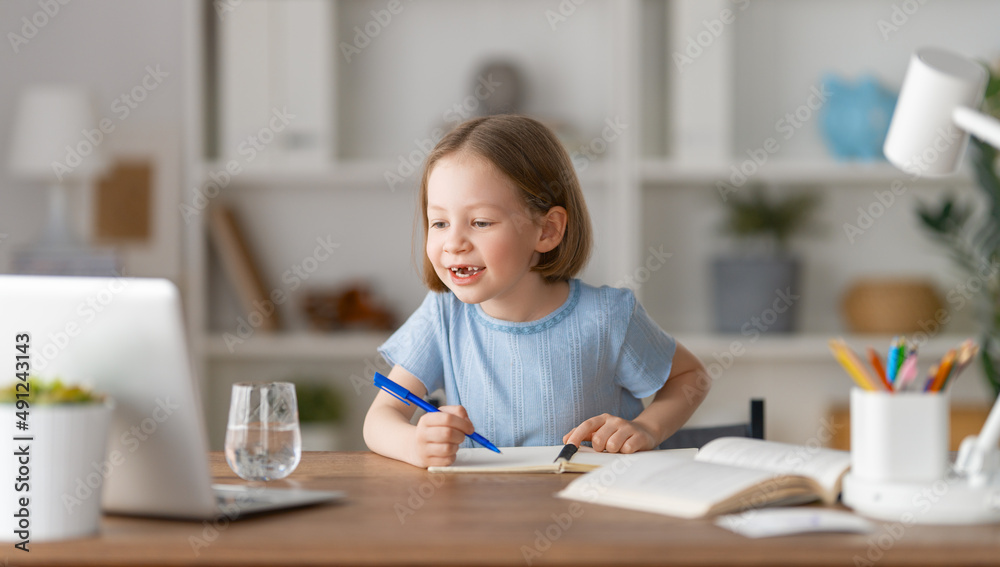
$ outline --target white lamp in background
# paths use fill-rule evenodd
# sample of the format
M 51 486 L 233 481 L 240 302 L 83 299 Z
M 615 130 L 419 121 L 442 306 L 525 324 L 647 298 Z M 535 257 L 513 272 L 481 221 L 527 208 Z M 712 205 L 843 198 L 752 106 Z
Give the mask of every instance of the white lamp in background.
M 955 171 L 963 154 L 970 134 L 994 146 L 1000 147 L 1000 121 L 977 111 L 988 83 L 988 73 L 982 66 L 965 58 L 940 49 L 921 49 L 912 56 L 883 149 L 887 160 L 906 172 L 923 176 L 945 175 Z M 858 511 L 879 518 L 897 520 L 908 514 L 915 523 L 938 524 L 962 524 L 1000 522 L 1000 398 L 997 399 L 978 437 L 970 436 L 963 440 L 953 471 L 949 476 L 929 485 L 864 481 L 848 475 L 844 478 L 843 502 Z
M 88 184 L 105 166 L 100 146 L 101 139 L 92 140 L 99 124 L 93 109 L 88 91 L 78 86 L 31 86 L 22 92 L 16 114 L 8 162 L 9 170 L 15 178 L 49 187 L 49 215 L 39 242 L 15 258 L 15 270 L 39 273 L 55 273 L 67 275 L 109 275 L 117 270 L 116 262 L 112 251 L 91 249 L 76 235 L 69 212 L 69 193 L 71 186 Z M 85 133 L 91 133 L 90 140 Z
M 989 79 L 987 71 L 978 63 L 941 49 L 921 49 L 912 56 L 882 151 L 892 164 L 906 172 L 922 176 L 939 176 L 953 173 L 958 167 L 970 134 L 1000 148 L 1000 121 L 978 111 Z

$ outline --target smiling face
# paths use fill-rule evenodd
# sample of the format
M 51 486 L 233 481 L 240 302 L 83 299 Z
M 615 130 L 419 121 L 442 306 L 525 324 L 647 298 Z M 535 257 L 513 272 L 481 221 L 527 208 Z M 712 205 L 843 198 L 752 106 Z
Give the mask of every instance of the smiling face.
M 527 304 L 545 285 L 544 279 L 530 268 L 537 262 L 539 254 L 553 248 L 545 236 L 542 222 L 532 217 L 513 184 L 482 158 L 466 153 L 458 153 L 441 158 L 434 166 L 427 183 L 427 227 L 426 254 L 439 278 L 463 302 L 472 304 L 479 303 L 490 316 L 507 319 L 516 318 L 511 307 Z

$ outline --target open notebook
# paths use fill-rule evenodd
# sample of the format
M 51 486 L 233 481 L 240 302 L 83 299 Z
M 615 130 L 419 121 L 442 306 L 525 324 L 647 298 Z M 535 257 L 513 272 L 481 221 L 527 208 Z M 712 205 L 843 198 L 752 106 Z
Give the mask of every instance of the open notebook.
M 793 505 L 820 499 L 829 504 L 836 502 L 841 490 L 841 481 L 850 464 L 850 452 L 744 438 L 729 437 L 717 439 L 705 445 L 694 458 L 679 457 L 671 451 L 652 451 L 650 458 L 638 460 L 609 477 L 599 473 L 582 475 L 556 495 L 563 498 L 689 518 L 728 513 L 768 505 Z
M 626 456 L 618 453 L 603 453 L 586 446 L 578 448 L 574 445 L 560 446 L 522 447 L 501 447 L 502 454 L 498 454 L 484 448 L 463 448 L 459 450 L 455 463 L 449 466 L 429 467 L 428 471 L 435 473 L 542 473 L 587 472 L 608 464 Z M 681 449 L 669 451 L 670 453 L 694 455 L 697 449 Z M 628 456 L 632 458 L 643 453 Z

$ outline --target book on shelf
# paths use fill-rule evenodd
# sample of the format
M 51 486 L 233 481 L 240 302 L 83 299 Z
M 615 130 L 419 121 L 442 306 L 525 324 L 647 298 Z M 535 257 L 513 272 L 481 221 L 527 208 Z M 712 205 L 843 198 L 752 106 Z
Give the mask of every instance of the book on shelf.
M 209 211 L 209 230 L 219 256 L 223 270 L 236 291 L 242 311 L 248 315 L 255 311 L 262 316 L 262 322 L 257 328 L 264 331 L 274 331 L 280 329 L 280 321 L 277 309 L 271 304 L 268 292 L 257 264 L 254 259 L 241 226 L 233 210 L 226 205 L 215 205 Z M 269 313 L 260 306 L 272 305 Z
M 767 506 L 800 504 L 817 500 L 833 504 L 839 497 L 842 478 L 850 466 L 850 453 L 845 451 L 772 442 L 748 438 L 727 437 L 711 441 L 693 456 L 663 451 L 654 458 L 637 459 L 611 474 L 595 471 L 576 479 L 558 493 L 559 497 L 686 518 L 696 518 Z
M 597 452 L 591 447 L 584 446 L 578 448 L 574 445 L 560 446 L 520 447 L 501 447 L 502 454 L 498 454 L 484 448 L 460 448 L 455 463 L 449 466 L 433 466 L 428 468 L 428 472 L 437 473 L 579 473 L 591 471 L 605 465 L 613 464 L 615 460 L 624 457 L 620 454 Z M 668 452 L 682 454 L 689 451 L 692 456 L 695 450 L 682 450 Z

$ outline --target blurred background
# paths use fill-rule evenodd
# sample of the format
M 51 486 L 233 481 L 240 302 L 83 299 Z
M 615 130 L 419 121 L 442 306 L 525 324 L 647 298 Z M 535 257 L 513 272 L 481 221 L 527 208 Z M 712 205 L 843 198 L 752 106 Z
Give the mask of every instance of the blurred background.
M 443 134 L 466 118 L 500 112 L 526 113 L 550 125 L 562 139 L 582 181 L 596 231 L 596 251 L 582 279 L 594 285 L 631 286 L 655 320 L 705 361 L 713 377 L 713 392 L 693 420 L 700 425 L 744 420 L 751 396 L 767 399 L 767 438 L 802 443 L 844 432 L 830 421 L 847 398 L 850 382 L 830 356 L 826 340 L 841 335 L 859 350 L 869 344 L 884 352 L 893 333 L 924 334 L 928 362 L 965 338 L 992 331 L 990 291 L 997 269 L 963 270 L 917 209 L 937 213 L 949 195 L 968 211 L 970 224 L 988 197 L 968 166 L 949 180 L 914 179 L 888 166 L 879 150 L 908 61 L 917 47 L 938 46 L 998 67 L 1000 2 L 984 0 L 624 0 L 377 0 L 25 1 L 0 3 L 5 44 L 0 55 L 0 272 L 168 277 L 180 287 L 214 448 L 221 449 L 231 383 L 250 380 L 294 380 L 308 393 L 302 419 L 320 423 L 307 448 L 364 449 L 360 426 L 373 394 L 372 371 L 388 369 L 375 350 L 425 296 L 414 262 L 416 195 L 423 159 Z M 955 402 L 979 407 L 993 399 L 979 368 L 955 385 Z

